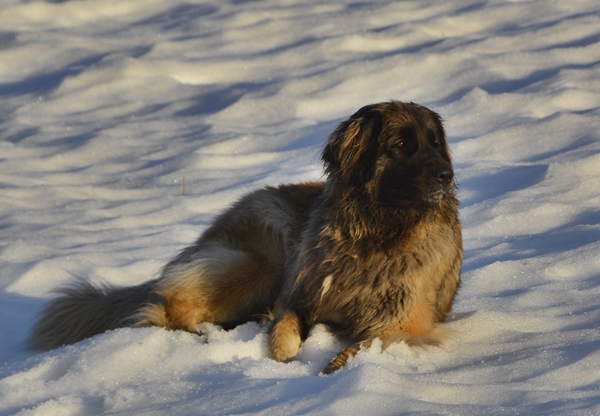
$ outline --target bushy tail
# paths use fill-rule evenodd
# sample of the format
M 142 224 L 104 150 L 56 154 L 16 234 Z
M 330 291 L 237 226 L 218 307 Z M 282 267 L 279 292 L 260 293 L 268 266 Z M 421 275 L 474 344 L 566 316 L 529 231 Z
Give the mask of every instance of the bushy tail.
M 66 344 L 71 344 L 100 333 L 116 328 L 135 325 L 135 313 L 147 303 L 158 300 L 152 290 L 154 281 L 131 287 L 116 287 L 105 284 L 94 284 L 81 280 L 80 280 L 54 290 L 61 295 L 49 301 L 41 311 L 36 322 L 31 330 L 28 340 L 29 345 L 38 350 L 50 350 Z

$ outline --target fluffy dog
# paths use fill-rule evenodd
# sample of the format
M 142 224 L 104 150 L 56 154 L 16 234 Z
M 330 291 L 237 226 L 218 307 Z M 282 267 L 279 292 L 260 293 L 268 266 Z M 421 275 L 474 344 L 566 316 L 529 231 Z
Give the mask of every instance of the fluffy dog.
M 441 119 L 436 113 L 418 104 L 393 101 L 363 107 L 346 121 L 342 122 L 330 136 L 322 154 L 327 181 L 264 188 L 248 194 L 219 216 L 192 246 L 185 249 L 164 267 L 159 278 L 138 286 L 122 288 L 96 285 L 81 281 L 57 290 L 61 295 L 47 303 L 31 333 L 30 344 L 37 349 L 49 349 L 75 342 L 110 329 L 126 326 L 158 326 L 195 332 L 198 323 L 209 322 L 229 328 L 267 314 L 275 320 L 268 339 L 271 358 L 280 361 L 292 360 L 313 326 L 322 322 L 353 345 L 339 353 L 323 371 L 329 374 L 340 367 L 363 346 L 368 347 L 375 338 L 382 339 L 384 347 L 401 339 L 410 344 L 440 344 L 446 332 L 438 325 L 450 311 L 459 285 L 462 256 L 462 239 L 451 159 Z

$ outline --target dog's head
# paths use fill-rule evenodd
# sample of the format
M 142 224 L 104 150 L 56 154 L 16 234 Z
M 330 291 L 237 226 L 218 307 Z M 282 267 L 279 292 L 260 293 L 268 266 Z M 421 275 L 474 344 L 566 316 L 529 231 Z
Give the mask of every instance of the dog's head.
M 445 196 L 454 195 L 454 174 L 452 169 L 451 158 L 442 122 L 438 114 L 418 104 L 393 101 L 363 107 L 347 120 L 341 123 L 331 135 L 322 154 L 326 172 L 331 179 L 343 182 L 345 187 L 365 189 L 380 205 L 395 208 L 437 205 Z

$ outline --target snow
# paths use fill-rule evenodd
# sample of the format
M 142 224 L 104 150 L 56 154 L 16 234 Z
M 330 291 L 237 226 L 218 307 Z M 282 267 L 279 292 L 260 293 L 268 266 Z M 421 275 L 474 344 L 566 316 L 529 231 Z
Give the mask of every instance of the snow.
M 325 414 L 600 415 L 600 78 L 600 6 L 597 1 L 495 0 L 402 1 L 236 0 L 91 0 L 54 2 L 6 0 L 0 6 L 0 278 L 0 415 Z M 295 361 L 280 364 L 267 358 L 266 330 L 251 322 L 228 332 L 207 324 L 205 337 L 155 328 L 115 330 L 44 354 L 29 350 L 24 341 L 35 314 L 55 287 L 77 276 L 128 286 L 155 277 L 163 264 L 198 236 L 216 214 L 244 193 L 261 186 L 321 179 L 319 152 L 333 126 L 365 104 L 393 99 L 422 103 L 443 115 L 455 161 L 465 245 L 463 282 L 447 326 L 454 336 L 443 348 L 413 348 L 396 343 L 382 353 L 380 343 L 360 352 L 346 367 L 329 377 L 317 374 L 345 344 L 320 327 L 314 329 Z

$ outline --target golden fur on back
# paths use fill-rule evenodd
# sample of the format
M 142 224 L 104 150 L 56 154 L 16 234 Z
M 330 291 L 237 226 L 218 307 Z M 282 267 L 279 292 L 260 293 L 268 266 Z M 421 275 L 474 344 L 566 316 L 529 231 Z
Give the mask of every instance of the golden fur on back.
M 270 356 L 276 360 L 286 361 L 295 357 L 313 325 L 321 323 L 353 342 L 352 346 L 338 354 L 324 371 L 328 373 L 337 370 L 363 345 L 368 347 L 375 338 L 383 339 L 384 347 L 393 342 L 440 344 L 446 333 L 439 324 L 450 311 L 460 280 L 462 244 L 453 172 L 445 135 L 439 116 L 425 107 L 393 101 L 364 107 L 337 127 L 328 140 L 322 155 L 327 181 L 264 188 L 248 194 L 219 216 L 194 244 L 185 249 L 163 268 L 160 278 L 132 288 L 98 287 L 82 281 L 58 290 L 62 295 L 47 303 L 32 331 L 29 342 L 38 349 L 51 349 L 120 326 L 141 326 L 152 325 L 195 332 L 198 324 L 207 321 L 227 328 L 271 314 L 274 320 L 269 339 Z

